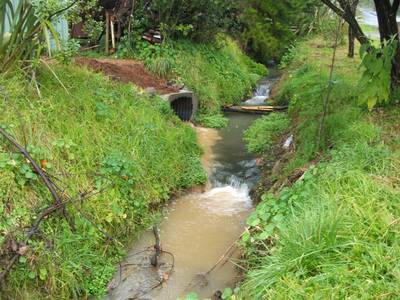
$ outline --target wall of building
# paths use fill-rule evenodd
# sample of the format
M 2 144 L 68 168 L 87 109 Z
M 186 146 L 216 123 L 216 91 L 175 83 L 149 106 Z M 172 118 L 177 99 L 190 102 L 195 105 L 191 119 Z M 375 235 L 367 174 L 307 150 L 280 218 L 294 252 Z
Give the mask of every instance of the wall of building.
M 56 21 L 53 22 L 55 28 L 59 35 L 61 40 L 64 41 L 68 40 L 69 38 L 68 22 L 67 21 L 63 16 Z M 5 32 L 9 32 L 11 27 L 11 20 L 8 18 L 6 18 L 5 23 Z M 17 7 L 20 2 L 20 0 L 10 0 L 13 4 L 14 9 L 17 8 Z

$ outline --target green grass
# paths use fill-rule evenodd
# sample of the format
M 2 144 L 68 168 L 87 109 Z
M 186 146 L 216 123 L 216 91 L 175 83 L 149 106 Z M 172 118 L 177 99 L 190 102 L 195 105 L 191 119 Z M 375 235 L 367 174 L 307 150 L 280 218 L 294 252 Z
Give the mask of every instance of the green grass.
M 360 25 L 363 31 L 368 37 L 372 38 L 374 36 L 376 37 L 373 39 L 379 40 L 379 28 L 377 27 L 366 24 L 362 24 Z M 376 36 L 377 34 L 378 36 L 378 37 Z
M 398 127 L 399 107 L 392 107 L 387 110 L 380 108 L 375 112 L 369 113 L 357 104 L 357 83 L 360 72 L 357 68 L 358 59 L 354 61 L 345 57 L 345 46 L 339 50 L 339 58 L 335 74 L 334 90 L 323 141 L 323 154 L 318 162 L 314 161 L 319 152 L 316 145 L 318 125 L 327 77 L 326 71 L 330 61 L 332 49 L 324 49 L 322 41 L 317 38 L 300 43 L 297 56 L 289 67 L 287 78 L 281 89 L 280 100 L 290 100 L 289 115 L 295 137 L 296 152 L 285 166 L 280 178 L 284 178 L 300 168 L 308 169 L 300 180 L 275 193 L 265 192 L 261 203 L 248 220 L 249 230 L 242 239 L 246 255 L 245 265 L 249 268 L 239 292 L 240 299 L 397 299 L 400 292 L 400 243 L 397 237 L 400 232 L 400 176 L 400 153 Z
M 326 96 L 330 63 L 331 63 L 332 49 L 327 42 L 317 37 L 302 43 L 297 47 L 296 56 L 286 71 L 285 80 L 275 100 L 279 104 L 286 104 L 290 102 L 289 109 L 289 116 L 292 121 L 293 126 L 292 130 L 296 138 L 296 156 L 286 168 L 286 175 L 313 159 L 319 151 L 318 146 L 318 135 L 324 100 Z M 325 133 L 322 138 L 320 147 L 325 150 L 340 143 L 339 139 L 345 134 L 348 126 L 358 121 L 365 111 L 365 107 L 359 106 L 357 98 L 358 91 L 358 82 L 362 72 L 358 70 L 359 58 L 351 59 L 347 57 L 346 45 L 342 45 L 338 50 L 333 79 L 333 85 L 325 128 Z M 358 129 L 363 130 L 364 127 Z
M 82 193 L 93 190 L 102 192 L 86 200 L 67 205 L 69 212 L 75 223 L 76 231 L 72 231 L 63 217 L 58 213 L 45 220 L 40 227 L 37 235 L 28 243 L 28 250 L 12 271 L 1 293 L 1 299 L 70 299 L 87 298 L 92 295 L 102 295 L 115 270 L 115 266 L 124 254 L 124 247 L 134 239 L 140 231 L 152 224 L 159 215 L 158 208 L 168 200 L 172 192 L 205 182 L 206 176 L 200 164 L 200 152 L 194 130 L 189 126 L 179 121 L 166 103 L 156 99 L 149 99 L 133 86 L 114 83 L 97 74 L 79 68 L 51 65 L 69 92 L 63 89 L 53 75 L 46 69 L 41 69 L 38 76 L 42 97 L 37 96 L 34 89 L 20 76 L 9 78 L 0 77 L 1 96 L 0 101 L 0 125 L 5 127 L 22 144 L 27 144 L 27 148 L 36 160 L 61 181 L 55 180 L 71 195 L 76 198 Z M 52 199 L 40 180 L 23 158 L 4 139 L 0 139 L 0 243 L 1 267 L 9 258 L 8 251 L 12 240 L 19 241 L 23 240 L 23 230 L 29 227 L 41 210 L 51 203 Z M 92 222 L 115 238 L 118 242 L 108 241 Z M 8 100 L 3 99 L 6 92 L 9 96 Z
M 227 126 L 229 121 L 230 120 L 221 113 L 216 113 L 214 114 L 200 114 L 196 116 L 196 122 L 203 125 L 204 126 L 210 128 L 222 128 Z
M 257 120 L 245 131 L 244 136 L 244 140 L 246 144 L 248 151 L 255 154 L 262 154 L 267 152 L 271 150 L 275 143 L 277 138 L 287 129 L 289 125 L 289 121 L 285 113 L 270 113 L 272 114 L 263 117 Z

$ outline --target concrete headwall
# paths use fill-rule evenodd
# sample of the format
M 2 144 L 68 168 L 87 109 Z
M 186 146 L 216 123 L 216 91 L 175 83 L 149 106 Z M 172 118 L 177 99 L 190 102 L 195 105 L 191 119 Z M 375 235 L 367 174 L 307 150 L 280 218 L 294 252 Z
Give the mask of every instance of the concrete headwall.
M 180 91 L 180 92 L 163 95 L 161 97 L 170 103 L 171 107 L 182 121 L 189 121 L 193 120 L 197 112 L 198 108 L 198 101 L 193 92 L 187 91 Z

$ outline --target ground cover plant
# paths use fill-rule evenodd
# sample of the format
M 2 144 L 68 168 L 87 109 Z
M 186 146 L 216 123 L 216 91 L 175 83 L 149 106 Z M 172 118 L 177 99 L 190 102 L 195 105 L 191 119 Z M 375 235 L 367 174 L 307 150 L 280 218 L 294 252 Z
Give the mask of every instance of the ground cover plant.
M 400 156 L 398 129 L 399 110 L 396 106 L 389 109 L 379 108 L 372 112 L 358 102 L 359 82 L 362 70 L 356 68 L 360 61 L 346 58 L 346 45 L 340 48 L 338 54 L 340 58 L 335 70 L 332 104 L 329 108 L 321 154 L 316 142 L 323 98 L 328 78 L 326 72 L 333 50 L 324 46 L 324 42 L 317 38 L 299 44 L 298 55 L 289 65 L 287 80 L 281 89 L 280 100 L 289 100 L 289 114 L 295 139 L 296 151 L 278 177 L 283 178 L 300 169 L 307 170 L 296 183 L 274 192 L 265 192 L 261 203 L 248 220 L 249 231 L 242 237 L 246 255 L 246 264 L 249 269 L 238 296 L 243 299 L 323 299 L 327 298 L 354 299 L 396 299 L 400 291 L 399 263 L 400 245 L 395 237 L 399 234 L 400 198 L 399 180 Z
M 25 233 L 40 213 L 52 200 L 47 190 L 27 162 L 4 138 L 0 138 L 0 254 L 1 266 L 5 266 L 16 251 L 23 253 L 10 273 L 0 298 L 17 299 L 74 299 L 102 295 L 115 269 L 115 265 L 124 254 L 124 245 L 132 241 L 138 232 L 153 223 L 159 214 L 159 208 L 174 191 L 205 182 L 206 176 L 199 161 L 200 151 L 193 129 L 179 120 L 173 113 L 167 104 L 156 98 L 148 98 L 132 85 L 112 82 L 101 75 L 71 66 L 60 66 L 53 63 L 51 67 L 57 77 L 47 68 L 38 70 L 38 84 L 41 96 L 22 76 L 0 77 L 0 125 L 22 145 L 26 147 L 33 157 L 60 187 L 76 200 L 66 205 L 68 213 L 75 226 L 71 226 L 61 213 L 52 214 L 42 222 L 37 233 L 26 245 L 22 244 Z

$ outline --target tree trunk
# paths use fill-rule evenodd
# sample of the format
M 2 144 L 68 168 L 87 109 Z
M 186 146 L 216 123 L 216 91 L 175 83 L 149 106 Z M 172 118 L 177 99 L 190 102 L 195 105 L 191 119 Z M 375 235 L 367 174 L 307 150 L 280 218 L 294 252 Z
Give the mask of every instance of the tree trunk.
M 348 32 L 348 57 L 350 58 L 354 58 L 355 44 L 355 37 L 353 31 L 351 27 L 349 27 Z
M 348 57 L 350 58 L 354 58 L 355 46 L 355 36 L 353 28 L 350 26 L 349 25 L 348 32 Z M 351 12 L 355 17 L 356 15 L 357 7 L 359 3 L 359 0 L 348 0 L 351 2 L 349 3 Z
M 375 5 L 378 19 L 381 43 L 393 39 L 399 44 L 400 41 L 398 33 L 399 34 L 398 26 L 396 18 L 398 7 L 397 5 L 391 4 L 390 0 L 374 0 Z M 400 73 L 400 47 L 398 46 L 392 65 L 392 70 L 391 74 L 392 80 L 392 86 L 394 87 L 399 85 Z

